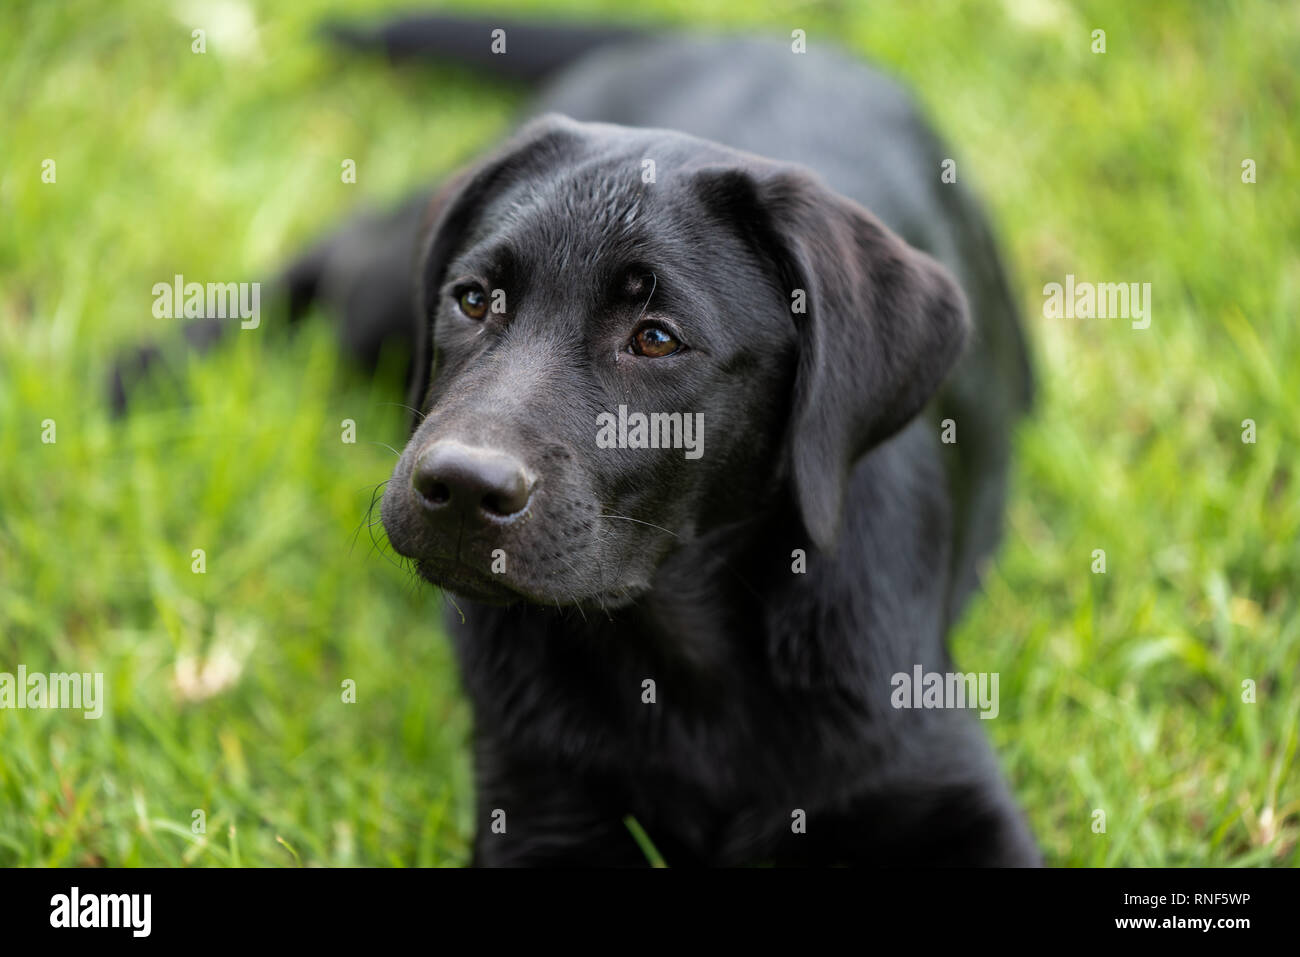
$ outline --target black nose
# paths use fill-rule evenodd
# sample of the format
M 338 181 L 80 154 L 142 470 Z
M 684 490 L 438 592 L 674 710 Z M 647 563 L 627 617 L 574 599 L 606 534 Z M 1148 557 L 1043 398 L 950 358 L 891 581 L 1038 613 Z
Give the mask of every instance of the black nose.
M 522 511 L 528 503 L 534 482 L 522 462 L 508 454 L 494 449 L 468 446 L 449 439 L 431 443 L 421 451 L 412 471 L 412 485 L 427 510 L 448 513 L 460 513 L 471 519 L 486 517 L 504 518 Z

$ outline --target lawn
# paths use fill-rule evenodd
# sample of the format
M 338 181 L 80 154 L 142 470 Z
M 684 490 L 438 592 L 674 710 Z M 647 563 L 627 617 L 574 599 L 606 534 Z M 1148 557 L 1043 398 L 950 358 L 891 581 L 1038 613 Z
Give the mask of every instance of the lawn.
M 0 670 L 103 672 L 107 705 L 99 721 L 72 711 L 0 711 L 0 865 L 451 865 L 466 862 L 472 826 L 469 717 L 439 625 L 442 599 L 394 562 L 368 509 L 405 436 L 401 395 L 343 365 L 324 321 L 291 339 L 249 332 L 184 371 L 185 403 L 160 386 L 120 422 L 110 419 L 101 387 L 109 357 L 124 343 L 175 335 L 180 322 L 152 316 L 152 285 L 176 275 L 253 281 L 361 204 L 386 202 L 458 165 L 508 129 L 523 92 L 446 68 L 400 70 L 328 51 L 312 29 L 338 2 L 130 3 L 5 4 L 0 22 Z M 1300 865 L 1300 327 L 1300 80 L 1300 4 L 995 2 L 750 4 L 648 0 L 636 6 L 647 22 L 807 33 L 810 53 L 832 40 L 874 58 L 910 82 L 992 211 L 1011 261 L 1038 363 L 1039 405 L 1021 430 L 1005 547 L 953 639 L 961 669 L 1001 673 L 1001 716 L 985 723 L 1052 865 Z M 1151 322 L 1045 318 L 1043 287 L 1070 274 L 1081 280 L 1151 283 Z M 567 0 L 565 14 L 609 19 L 626 6 L 612 0 Z M 549 12 L 550 3 L 513 1 L 509 10 Z M 193 28 L 206 28 L 207 53 L 192 53 Z M 356 421 L 356 443 L 341 441 L 343 419 Z M 356 161 L 356 183 L 341 182 L 343 160 Z

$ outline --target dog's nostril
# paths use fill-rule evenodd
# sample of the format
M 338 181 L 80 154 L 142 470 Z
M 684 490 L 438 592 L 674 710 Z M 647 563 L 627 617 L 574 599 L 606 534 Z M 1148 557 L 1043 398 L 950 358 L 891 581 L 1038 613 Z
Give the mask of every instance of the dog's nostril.
M 481 502 L 482 508 L 489 513 L 498 516 L 507 516 L 520 511 L 527 505 L 529 489 L 521 474 L 519 481 L 512 483 L 510 489 L 490 492 L 484 496 Z
M 476 518 L 488 517 L 501 518 L 516 514 L 527 506 L 534 482 L 524 467 L 514 456 L 496 450 L 467 446 L 455 441 L 444 440 L 430 444 L 421 452 L 412 472 L 411 483 L 426 508 L 463 514 Z
M 411 485 L 427 505 L 444 505 L 451 499 L 451 491 L 447 484 L 443 481 L 432 471 L 424 467 L 422 458 L 412 473 Z

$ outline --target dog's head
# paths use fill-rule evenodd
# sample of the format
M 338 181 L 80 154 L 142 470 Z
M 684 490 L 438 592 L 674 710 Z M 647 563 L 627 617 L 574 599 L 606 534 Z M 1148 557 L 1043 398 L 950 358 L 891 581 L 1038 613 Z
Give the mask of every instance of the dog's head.
M 456 180 L 436 199 L 417 277 L 424 341 L 418 349 L 414 399 L 423 414 L 386 488 L 381 515 L 390 540 L 430 581 L 470 598 L 488 601 L 619 605 L 647 591 L 664 557 L 701 534 L 791 502 L 816 547 L 833 547 L 847 479 L 856 459 L 918 414 L 958 356 L 968 327 L 963 297 L 947 273 L 930 258 L 910 248 L 861 207 L 835 194 L 807 172 L 679 134 L 582 123 L 551 115 L 534 122 L 495 156 Z

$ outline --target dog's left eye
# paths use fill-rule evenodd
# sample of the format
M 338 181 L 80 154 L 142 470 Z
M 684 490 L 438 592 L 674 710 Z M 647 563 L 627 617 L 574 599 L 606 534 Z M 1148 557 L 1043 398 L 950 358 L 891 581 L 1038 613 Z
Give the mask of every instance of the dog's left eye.
M 682 348 L 681 344 L 670 331 L 660 324 L 649 323 L 640 327 L 634 334 L 629 346 L 629 351 L 636 355 L 651 358 L 661 358 L 674 354 Z
M 457 305 L 461 312 L 470 319 L 479 320 L 483 319 L 487 312 L 488 307 L 487 296 L 481 286 L 474 284 L 463 288 L 457 291 Z

